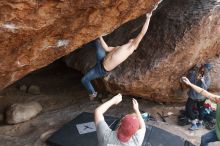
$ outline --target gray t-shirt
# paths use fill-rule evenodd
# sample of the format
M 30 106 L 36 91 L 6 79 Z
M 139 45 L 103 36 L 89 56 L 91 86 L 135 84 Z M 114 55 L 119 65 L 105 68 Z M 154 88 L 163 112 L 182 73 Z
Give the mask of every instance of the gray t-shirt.
M 138 130 L 131 138 L 128 142 L 124 143 L 119 141 L 118 137 L 117 139 L 117 135 L 116 131 L 112 131 L 109 127 L 105 121 L 101 121 L 97 126 L 97 134 L 99 145 L 100 146 L 141 146 L 143 142 L 146 130 L 146 127 L 142 127 L 144 128 Z

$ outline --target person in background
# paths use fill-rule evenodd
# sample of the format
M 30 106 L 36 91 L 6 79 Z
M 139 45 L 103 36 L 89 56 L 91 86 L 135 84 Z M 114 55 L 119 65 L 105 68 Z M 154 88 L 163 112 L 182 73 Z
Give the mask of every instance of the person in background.
M 213 94 L 196 85 L 192 84 L 188 79 L 189 78 L 183 77 L 182 76 L 182 81 L 185 83 L 198 93 L 202 95 L 211 101 L 217 104 L 216 115 L 216 128 L 213 130 L 212 130 L 206 134 L 202 136 L 201 141 L 201 142 L 200 146 L 208 146 L 208 143 L 213 142 L 220 141 L 220 96 L 215 94 Z
M 204 114 L 203 113 L 204 105 L 206 98 L 202 95 L 198 93 L 194 90 L 191 88 L 188 92 L 188 100 L 187 100 L 185 108 L 187 117 L 189 117 L 190 118 L 192 122 L 192 126 L 188 129 L 191 130 L 196 130 L 202 127 L 203 123 Z M 206 90 L 209 88 L 211 80 L 210 73 L 210 71 L 212 67 L 212 65 L 208 63 L 206 63 L 199 68 L 198 66 L 196 66 L 191 70 L 190 71 L 188 77 L 190 82 Z
M 133 108 L 135 113 L 124 116 L 120 122 L 119 126 L 115 131 L 111 130 L 105 121 L 103 114 L 108 110 L 111 106 L 119 104 L 122 100 L 122 95 L 118 94 L 108 101 L 104 103 L 97 108 L 96 108 L 94 116 L 95 116 L 95 123 L 97 131 L 97 134 L 99 145 L 100 146 L 141 146 L 143 142 L 145 136 L 146 128 L 144 120 L 141 115 L 139 108 L 138 102 L 134 99 L 132 100 L 133 104 Z

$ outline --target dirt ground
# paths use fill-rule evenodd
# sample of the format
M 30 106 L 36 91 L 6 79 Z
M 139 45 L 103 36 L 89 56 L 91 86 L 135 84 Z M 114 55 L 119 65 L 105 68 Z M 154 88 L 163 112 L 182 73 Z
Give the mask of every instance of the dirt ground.
M 55 131 L 82 112 L 93 112 L 94 110 L 100 103 L 95 101 L 90 102 L 86 91 L 80 83 L 80 79 L 82 76 L 80 73 L 66 67 L 63 63 L 59 61 L 47 67 L 32 73 L 4 90 L 0 94 L 0 146 L 46 146 L 45 140 Z M 138 99 L 140 109 L 153 115 L 157 121 L 150 121 L 146 123 L 159 127 L 172 133 L 180 136 L 190 141 L 198 146 L 200 143 L 200 136 L 209 130 L 202 129 L 192 132 L 188 130 L 189 126 L 182 127 L 177 125 L 177 117 L 179 114 L 179 110 L 183 109 L 183 105 L 163 105 L 155 103 L 139 98 Z M 20 103 L 29 102 L 32 101 L 39 101 L 43 107 L 43 111 L 36 117 L 26 122 L 14 125 L 6 125 L 4 122 L 4 112 L 5 108 L 14 103 Z M 106 114 L 118 117 L 132 112 L 132 108 L 131 97 L 123 97 L 123 101 L 117 106 L 111 108 Z M 40 95 L 35 95 L 19 90 L 19 86 L 24 85 L 28 86 L 33 85 L 39 86 L 41 91 Z M 157 113 L 157 112 L 166 114 L 171 111 L 174 114 L 166 118 L 166 123 L 161 120 Z M 215 146 L 220 145 L 220 143 L 213 144 L 209 146 Z

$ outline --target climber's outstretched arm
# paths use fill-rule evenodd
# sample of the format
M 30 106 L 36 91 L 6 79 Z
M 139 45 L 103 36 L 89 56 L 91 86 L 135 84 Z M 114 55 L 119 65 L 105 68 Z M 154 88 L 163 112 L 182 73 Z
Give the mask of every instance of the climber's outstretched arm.
M 145 23 L 144 26 L 143 26 L 141 31 L 138 35 L 134 40 L 134 46 L 138 47 L 139 44 L 146 33 L 148 29 L 150 21 L 150 19 L 152 15 L 152 13 L 148 13 L 150 14 L 146 14 L 146 16 L 147 18 Z
M 150 21 L 152 14 L 157 8 L 158 6 L 163 0 L 159 0 L 155 5 L 152 11 L 151 12 L 146 14 L 146 16 L 147 18 L 145 23 L 141 31 L 137 37 L 136 37 L 134 42 L 134 46 L 137 48 L 142 39 L 146 33 L 148 29 Z
M 100 42 L 102 46 L 106 52 L 110 52 L 116 47 L 109 47 L 104 40 L 102 36 L 98 37 L 100 38 Z

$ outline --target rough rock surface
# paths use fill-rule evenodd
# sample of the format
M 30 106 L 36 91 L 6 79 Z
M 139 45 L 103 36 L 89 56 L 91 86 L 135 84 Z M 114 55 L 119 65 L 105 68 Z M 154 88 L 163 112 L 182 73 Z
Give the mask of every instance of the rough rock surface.
M 18 104 L 14 104 L 9 107 L 6 112 L 6 122 L 9 124 L 15 124 L 27 121 L 28 120 L 29 120 L 34 117 L 42 111 L 42 106 L 37 102 L 28 102 L 30 103 Z
M 171 0 L 165 0 L 154 14 L 153 14 L 148 31 L 136 52 L 133 53 L 127 60 L 114 70 L 109 73 L 104 79 L 97 82 L 96 86 L 114 93 L 120 92 L 124 94 L 139 96 L 152 100 L 163 102 L 181 102 L 185 100 L 182 96 L 184 95 L 179 84 L 179 78 L 185 74 L 191 67 L 197 63 L 203 63 L 205 60 L 214 56 L 220 52 L 220 2 L 216 0 L 202 0 L 198 1 L 190 0 L 179 0 L 175 1 Z M 131 38 L 137 35 L 141 28 L 145 19 L 143 16 L 138 19 L 123 25 L 105 38 L 107 42 L 110 46 L 115 46 L 120 45 L 126 42 Z M 87 49 L 85 46 L 84 48 L 73 53 L 73 56 L 67 57 L 66 61 L 68 65 L 80 70 L 84 72 L 96 63 L 94 60 L 95 56 L 94 49 Z
M 81 0 L 57 0 L 53 1 L 41 0 L 1 0 L 0 7 L 0 44 L 1 48 L 0 53 L 0 89 L 5 87 L 33 71 L 49 64 L 55 60 L 71 52 L 80 46 L 96 38 L 103 33 L 113 30 L 122 24 L 143 14 L 152 10 L 154 4 L 159 0 Z
M 220 57 L 219 55 L 215 57 L 210 60 L 210 63 L 213 64 L 213 68 L 211 74 L 212 81 L 211 83 L 210 90 L 216 92 L 220 92 Z

